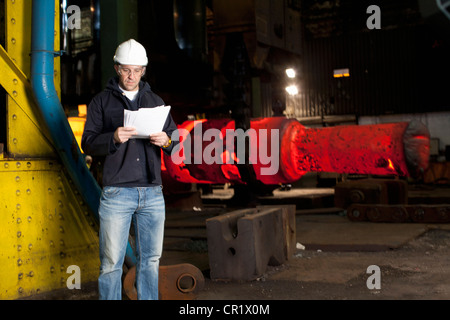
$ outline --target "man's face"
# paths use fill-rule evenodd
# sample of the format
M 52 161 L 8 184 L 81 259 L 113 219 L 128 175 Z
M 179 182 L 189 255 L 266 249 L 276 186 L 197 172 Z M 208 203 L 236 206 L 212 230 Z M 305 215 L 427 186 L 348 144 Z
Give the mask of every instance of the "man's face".
M 141 66 L 129 65 L 114 65 L 115 69 L 119 76 L 119 83 L 122 88 L 128 91 L 135 91 L 139 89 L 139 82 L 145 71 L 145 67 Z

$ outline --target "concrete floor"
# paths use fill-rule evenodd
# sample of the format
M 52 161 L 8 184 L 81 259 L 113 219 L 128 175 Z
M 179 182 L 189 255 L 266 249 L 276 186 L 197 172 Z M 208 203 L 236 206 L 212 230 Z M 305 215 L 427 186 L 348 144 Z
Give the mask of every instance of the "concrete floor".
M 199 299 L 273 299 L 277 300 L 334 299 L 396 299 L 450 299 L 450 256 L 448 252 L 450 245 L 450 225 L 427 225 L 352 223 L 340 216 L 315 216 L 297 217 L 297 240 L 304 245 L 306 250 L 297 250 L 293 258 L 281 266 L 268 268 L 267 272 L 257 281 L 238 283 L 224 283 L 207 280 L 205 288 L 199 295 Z M 380 289 L 372 290 L 367 287 L 367 281 L 372 272 L 367 273 L 367 268 L 372 265 L 379 266 L 381 274 Z
M 202 225 L 202 221 L 207 217 L 216 214 L 213 207 L 206 207 L 204 211 L 187 213 L 189 228 L 180 228 L 184 219 L 182 213 L 168 216 L 166 249 L 162 262 L 169 264 L 182 261 L 192 263 L 205 272 L 206 279 L 204 288 L 198 295 L 198 300 L 225 299 L 261 300 L 349 299 L 450 299 L 450 231 L 450 224 L 388 223 L 353 222 L 348 219 L 343 211 L 328 207 L 334 189 L 308 189 L 302 188 L 288 191 L 275 191 L 273 197 L 261 197 L 261 201 L 267 203 L 297 203 L 296 226 L 296 234 L 297 242 L 306 248 L 302 250 L 297 250 L 291 259 L 281 266 L 268 267 L 266 273 L 255 281 L 241 282 L 230 282 L 212 281 L 208 277 L 208 262 Z M 428 202 L 450 203 L 450 188 L 446 187 L 438 188 L 422 188 L 410 191 L 410 202 L 416 203 Z M 372 265 L 378 266 L 381 274 L 381 289 L 369 289 L 366 282 L 372 274 L 366 270 Z M 188 242 L 184 242 L 184 247 L 176 245 L 176 234 L 194 235 Z M 228 199 L 229 191 L 219 190 L 216 198 Z M 182 250 L 191 250 L 188 254 Z
M 228 199 L 231 191 L 219 190 L 215 197 L 221 201 L 186 211 L 168 209 L 166 223 L 164 250 L 160 265 L 169 265 L 181 263 L 191 263 L 202 271 L 205 277 L 205 285 L 196 297 L 196 301 L 217 300 L 347 300 L 373 299 L 377 300 L 442 299 L 450 299 L 450 224 L 388 223 L 354 222 L 348 220 L 343 211 L 328 206 L 333 195 L 333 189 L 294 189 L 283 193 L 276 191 L 273 198 L 265 198 L 260 201 L 288 203 L 293 201 L 297 203 L 296 226 L 296 241 L 306 248 L 296 250 L 294 256 L 281 266 L 269 266 L 264 274 L 255 281 L 234 282 L 212 281 L 209 277 L 209 264 L 207 250 L 205 219 L 229 211 L 222 201 Z M 48 299 L 75 299 L 94 300 L 98 298 L 95 283 L 87 284 L 78 292 L 63 290 L 53 294 L 33 298 Z M 419 203 L 423 200 L 438 197 L 440 202 L 450 200 L 450 188 L 444 187 L 410 193 Z M 378 266 L 380 271 L 380 288 L 369 288 L 367 284 L 372 272 L 368 273 L 368 267 L 373 265 Z

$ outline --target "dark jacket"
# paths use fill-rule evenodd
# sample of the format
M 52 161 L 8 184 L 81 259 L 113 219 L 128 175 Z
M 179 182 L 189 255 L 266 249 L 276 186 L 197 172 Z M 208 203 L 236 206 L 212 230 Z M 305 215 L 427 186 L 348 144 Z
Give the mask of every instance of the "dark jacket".
M 152 144 L 146 139 L 133 139 L 121 144 L 116 144 L 113 139 L 114 133 L 117 128 L 123 126 L 124 116 L 124 109 L 135 110 L 142 108 L 149 108 L 164 105 L 164 101 L 159 96 L 152 92 L 148 83 L 141 81 L 139 85 L 139 92 L 133 103 L 123 94 L 118 85 L 118 78 L 111 78 L 105 90 L 95 96 L 89 105 L 87 111 L 87 118 L 81 144 L 84 152 L 94 157 L 105 156 L 103 171 L 103 186 L 114 186 L 137 187 L 161 185 L 161 148 Z M 173 131 L 178 128 L 169 114 L 163 129 L 170 137 Z M 173 144 L 167 148 L 162 148 L 168 155 L 173 148 Z

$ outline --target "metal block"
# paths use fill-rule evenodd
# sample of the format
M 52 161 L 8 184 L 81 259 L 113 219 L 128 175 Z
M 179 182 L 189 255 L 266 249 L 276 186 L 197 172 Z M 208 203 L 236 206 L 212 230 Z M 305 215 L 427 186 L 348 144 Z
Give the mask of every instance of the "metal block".
M 285 259 L 288 260 L 294 255 L 296 248 L 296 221 L 295 217 L 296 213 L 296 205 L 263 205 L 256 207 L 258 212 L 266 209 L 279 208 L 281 209 L 282 220 L 283 230 L 283 245 L 284 249 Z
M 353 204 L 407 204 L 407 182 L 402 180 L 382 179 L 362 179 L 364 180 L 350 181 L 339 183 L 335 188 L 335 198 L 334 202 L 336 207 L 342 208 L 346 208 Z
M 387 179 L 383 181 L 386 186 L 388 195 L 388 204 L 394 205 L 397 204 L 407 204 L 408 202 L 408 185 L 406 181 L 404 180 L 397 180 Z
M 264 209 L 258 212 L 257 209 L 244 209 L 236 211 L 206 220 L 210 269 L 210 273 L 211 279 L 220 280 L 253 280 L 263 275 L 267 268 L 267 265 L 281 265 L 286 259 L 284 245 L 283 223 L 282 216 L 282 209 L 276 208 Z

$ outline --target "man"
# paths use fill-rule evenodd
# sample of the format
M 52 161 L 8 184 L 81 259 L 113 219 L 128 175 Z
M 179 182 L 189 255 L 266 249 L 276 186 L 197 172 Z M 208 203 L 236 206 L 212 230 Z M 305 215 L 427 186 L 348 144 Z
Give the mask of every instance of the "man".
M 158 299 L 158 282 L 159 260 L 161 256 L 165 215 L 165 205 L 162 192 L 161 171 L 161 149 L 169 155 L 173 147 L 170 137 L 176 126 L 170 113 L 161 132 L 150 135 L 147 139 L 137 139 L 132 137 L 137 134 L 135 127 L 123 127 L 124 109 L 135 110 L 165 105 L 163 100 L 152 91 L 148 83 L 140 80 L 145 73 L 148 61 L 145 48 L 135 40 L 131 39 L 119 45 L 115 53 L 114 60 L 117 77 L 110 79 L 105 90 L 94 97 L 87 110 L 87 118 L 82 138 L 82 147 L 85 153 L 94 156 L 105 156 L 102 181 L 103 187 L 99 209 L 100 225 L 99 240 L 100 252 L 99 299 L 116 300 L 122 298 L 121 283 L 122 271 L 131 222 L 133 221 L 136 240 L 136 286 L 138 299 Z

